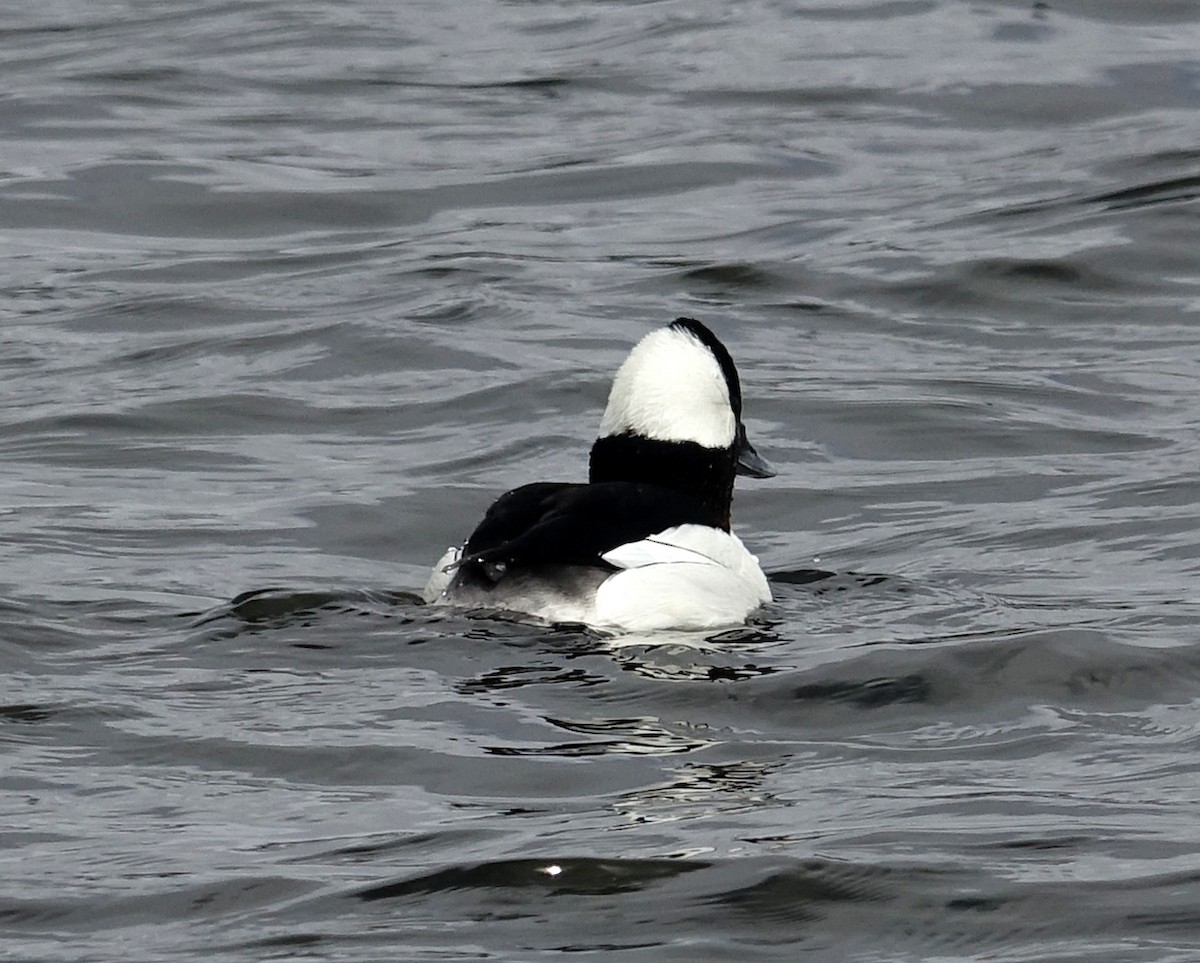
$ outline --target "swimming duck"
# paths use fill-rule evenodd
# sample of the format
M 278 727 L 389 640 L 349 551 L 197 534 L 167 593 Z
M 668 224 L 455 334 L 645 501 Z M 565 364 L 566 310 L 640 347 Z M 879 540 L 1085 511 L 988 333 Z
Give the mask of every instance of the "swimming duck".
M 737 625 L 772 596 L 759 564 L 729 527 L 735 475 L 768 478 L 776 473 L 751 445 L 741 420 L 742 400 L 738 373 L 728 350 L 706 326 L 691 318 L 681 318 L 644 336 L 617 371 L 590 458 L 588 483 L 537 482 L 517 488 L 499 497 L 460 549 L 452 546 L 434 568 L 424 592 L 426 602 L 518 613 L 549 623 L 582 623 L 604 630 L 709 629 Z

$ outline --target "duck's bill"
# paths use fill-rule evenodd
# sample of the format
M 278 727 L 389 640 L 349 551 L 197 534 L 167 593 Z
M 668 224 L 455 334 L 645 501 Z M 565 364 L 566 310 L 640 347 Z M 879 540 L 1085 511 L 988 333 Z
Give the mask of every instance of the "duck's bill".
M 739 423 L 737 438 L 737 474 L 760 478 L 767 478 L 776 475 L 776 471 L 770 463 L 757 452 L 748 440 L 744 426 Z

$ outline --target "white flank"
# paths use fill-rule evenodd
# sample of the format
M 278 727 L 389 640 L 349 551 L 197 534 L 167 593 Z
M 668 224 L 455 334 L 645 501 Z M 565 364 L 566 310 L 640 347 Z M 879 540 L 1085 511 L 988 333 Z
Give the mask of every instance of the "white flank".
M 691 441 L 710 448 L 726 448 L 734 441 L 736 426 L 727 385 L 719 363 L 708 348 L 687 331 L 667 327 L 651 332 L 638 343 L 617 372 L 599 430 L 600 438 L 627 432 L 662 441 Z
M 740 624 L 756 608 L 772 599 L 768 583 L 757 562 L 735 535 L 704 526 L 685 524 L 637 542 L 621 546 L 604 555 L 606 560 L 623 568 L 603 583 L 597 591 L 592 624 L 632 631 L 663 629 L 705 629 Z

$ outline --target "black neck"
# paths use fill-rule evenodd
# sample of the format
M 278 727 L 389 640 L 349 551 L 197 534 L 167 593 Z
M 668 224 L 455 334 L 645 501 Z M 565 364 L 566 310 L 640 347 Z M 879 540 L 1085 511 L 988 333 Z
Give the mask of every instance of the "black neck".
M 708 518 L 707 524 L 729 531 L 730 526 L 730 510 L 737 465 L 734 449 L 713 449 L 691 442 L 670 442 L 654 440 L 630 434 L 619 434 L 598 439 L 591 449 L 589 479 L 591 483 L 619 481 L 649 484 L 677 491 L 695 500 Z

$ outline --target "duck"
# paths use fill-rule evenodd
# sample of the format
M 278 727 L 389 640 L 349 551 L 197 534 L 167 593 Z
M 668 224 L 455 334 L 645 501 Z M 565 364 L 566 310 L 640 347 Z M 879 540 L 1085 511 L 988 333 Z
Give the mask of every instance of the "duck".
M 617 370 L 590 455 L 588 482 L 532 482 L 500 495 L 462 545 L 449 547 L 433 569 L 422 596 L 427 603 L 480 610 L 544 624 L 574 623 L 609 632 L 718 629 L 736 627 L 772 598 L 768 581 L 758 562 L 731 530 L 731 505 L 736 475 L 769 478 L 776 472 L 750 443 L 742 419 L 742 397 L 738 373 L 729 351 L 709 328 L 696 319 L 682 317 L 643 336 Z

